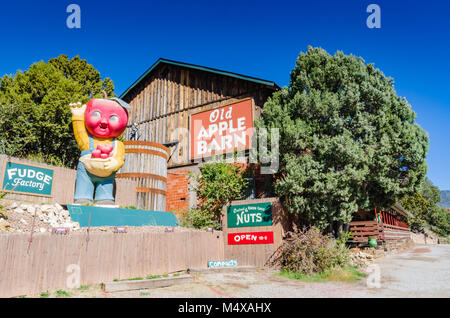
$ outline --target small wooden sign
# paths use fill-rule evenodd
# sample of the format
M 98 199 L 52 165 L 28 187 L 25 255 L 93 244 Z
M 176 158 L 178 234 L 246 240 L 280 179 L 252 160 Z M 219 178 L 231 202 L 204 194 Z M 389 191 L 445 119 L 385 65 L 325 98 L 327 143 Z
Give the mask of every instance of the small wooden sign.
M 59 228 L 53 228 L 53 233 L 56 234 L 60 234 L 65 235 L 69 233 L 69 229 L 67 228 L 61 227 Z
M 231 245 L 257 244 L 273 244 L 274 242 L 274 236 L 273 232 L 247 232 L 245 233 L 228 233 L 228 244 Z
M 238 265 L 238 264 L 237 260 L 225 260 L 221 261 L 208 261 L 208 268 L 226 268 L 237 267 Z
M 125 227 L 115 227 L 114 229 L 114 233 L 127 233 L 127 228 Z

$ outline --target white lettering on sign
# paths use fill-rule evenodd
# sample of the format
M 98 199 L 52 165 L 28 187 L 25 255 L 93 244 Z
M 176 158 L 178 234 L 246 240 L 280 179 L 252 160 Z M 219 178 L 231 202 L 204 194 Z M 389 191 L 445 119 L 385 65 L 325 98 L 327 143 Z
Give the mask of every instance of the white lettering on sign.
M 192 115 L 191 120 L 191 154 L 192 158 L 200 158 L 207 157 L 213 154 L 227 153 L 237 149 L 249 149 L 250 147 L 253 126 L 252 107 L 252 100 L 246 100 L 229 106 L 225 106 L 221 108 Z
M 11 180 L 12 187 L 23 186 L 35 188 L 39 189 L 41 191 L 45 188 L 45 184 L 50 185 L 51 181 L 52 181 L 53 177 L 45 174 L 41 171 L 37 172 L 31 169 L 24 169 L 12 168 L 7 170 L 8 179 Z M 37 180 L 38 181 L 30 180 L 24 180 L 24 178 Z
M 244 223 L 255 222 L 262 222 L 262 215 L 261 213 L 257 213 L 245 214 L 245 212 L 243 212 L 239 215 L 238 213 L 237 218 L 237 224 L 235 225 L 239 225 Z
M 236 242 L 240 242 L 242 240 L 251 241 L 255 241 L 255 243 L 258 239 L 258 236 L 249 234 L 241 234 L 243 235 L 238 235 L 234 236 L 235 243 Z
M 231 119 L 232 117 L 232 107 L 230 107 L 225 114 L 225 117 L 224 114 L 224 108 L 220 109 L 222 110 L 217 109 L 212 112 L 210 116 L 210 122 L 213 123 L 218 120 Z M 220 116 L 220 119 L 219 118 Z
M 237 260 L 227 260 L 225 261 L 208 261 L 208 267 L 211 268 L 229 267 L 237 267 L 238 263 L 237 264 Z

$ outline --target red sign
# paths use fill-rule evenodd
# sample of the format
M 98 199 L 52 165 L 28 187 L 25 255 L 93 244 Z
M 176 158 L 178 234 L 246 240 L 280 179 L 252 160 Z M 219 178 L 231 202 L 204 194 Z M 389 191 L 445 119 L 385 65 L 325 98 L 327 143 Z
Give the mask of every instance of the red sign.
M 240 102 L 211 110 L 192 115 L 190 120 L 191 156 L 192 159 L 197 158 L 209 157 L 215 153 L 228 153 L 235 150 L 248 149 L 250 148 L 253 124 L 252 107 L 252 99 L 247 99 Z
M 231 245 L 255 244 L 273 244 L 274 242 L 274 237 L 273 232 L 250 232 L 246 233 L 229 233 L 228 236 L 228 244 Z

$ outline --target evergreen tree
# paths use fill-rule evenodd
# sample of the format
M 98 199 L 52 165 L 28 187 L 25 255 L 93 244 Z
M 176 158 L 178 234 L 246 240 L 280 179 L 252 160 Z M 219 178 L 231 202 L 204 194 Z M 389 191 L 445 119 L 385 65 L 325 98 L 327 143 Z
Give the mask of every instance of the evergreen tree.
M 413 217 L 408 221 L 413 231 L 418 232 L 423 232 L 427 223 L 430 229 L 442 236 L 448 236 L 450 233 L 450 213 L 443 208 L 437 205 L 441 200 L 439 188 L 434 185 L 427 177 L 418 189 L 418 192 L 413 195 L 408 195 L 402 198 L 400 202 L 402 206 L 412 213 Z
M 280 138 L 280 168 L 276 176 L 275 192 L 282 197 L 288 210 L 299 215 L 300 220 L 307 225 L 314 225 L 324 228 L 335 222 L 348 223 L 357 209 L 389 208 L 404 195 L 414 193 L 424 177 L 427 169 L 425 158 L 428 150 L 428 135 L 415 122 L 415 114 L 406 100 L 397 96 L 392 79 L 387 77 L 372 64 L 365 64 L 364 59 L 338 52 L 333 57 L 322 49 L 309 47 L 307 53 L 301 53 L 292 72 L 289 86 L 275 93 L 265 104 L 263 116 L 256 121 L 256 127 L 279 128 Z

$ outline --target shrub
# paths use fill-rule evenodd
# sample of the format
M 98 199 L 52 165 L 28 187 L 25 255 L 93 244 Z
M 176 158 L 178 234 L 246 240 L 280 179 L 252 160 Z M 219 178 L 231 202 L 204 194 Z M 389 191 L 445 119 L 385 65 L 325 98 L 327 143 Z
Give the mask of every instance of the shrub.
M 289 233 L 280 247 L 272 260 L 273 265 L 279 266 L 283 272 L 292 273 L 297 273 L 305 275 L 310 275 L 318 273 L 322 273 L 332 268 L 346 266 L 349 262 L 349 254 L 348 249 L 345 245 L 345 239 L 336 240 L 329 236 L 322 234 L 320 230 L 314 226 L 308 229 L 304 229 L 297 233 Z
M 3 191 L 0 191 L 0 218 L 7 219 L 8 219 L 8 217 L 6 211 L 6 206 L 3 205 L 1 201 L 3 199 L 7 196 L 8 193 Z
M 51 295 L 50 294 L 47 290 L 46 292 L 42 292 L 40 295 L 41 298 L 47 298 Z
M 188 213 L 184 215 L 184 218 L 181 225 L 188 227 L 193 227 L 198 229 L 213 228 L 217 230 L 221 228 L 221 222 L 216 218 L 212 212 L 205 209 L 191 209 Z
M 67 291 L 63 290 L 57 290 L 56 292 L 56 296 L 59 297 L 69 297 L 70 295 Z
M 196 209 L 192 209 L 184 218 L 183 223 L 186 225 L 190 225 L 196 228 L 206 228 L 210 227 L 216 229 L 221 229 L 221 213 L 224 205 L 233 200 L 243 199 L 243 194 L 244 190 L 247 186 L 247 181 L 244 175 L 245 171 L 242 167 L 237 164 L 232 164 L 219 161 L 205 164 L 201 169 L 201 175 L 189 174 L 190 178 L 195 185 L 193 189 L 197 193 L 198 205 Z

